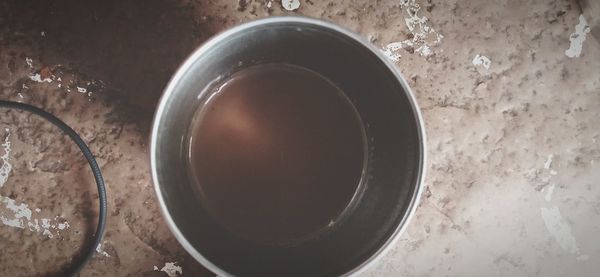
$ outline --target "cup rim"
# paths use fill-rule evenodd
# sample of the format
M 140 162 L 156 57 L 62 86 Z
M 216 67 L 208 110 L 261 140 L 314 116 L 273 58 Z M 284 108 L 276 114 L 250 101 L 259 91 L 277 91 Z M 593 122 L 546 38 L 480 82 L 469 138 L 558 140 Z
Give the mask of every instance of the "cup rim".
M 234 276 L 213 263 L 205 257 L 187 240 L 174 221 L 162 195 L 158 178 L 156 158 L 156 151 L 159 125 L 160 119 L 163 115 L 166 104 L 173 94 L 176 86 L 198 58 L 218 44 L 236 33 L 259 26 L 276 23 L 298 23 L 314 25 L 328 29 L 350 38 L 372 52 L 398 80 L 405 94 L 412 109 L 418 133 L 419 149 L 419 158 L 414 190 L 406 211 L 402 219 L 397 225 L 392 233 L 379 248 L 369 257 L 341 276 L 354 276 L 363 272 L 382 258 L 395 244 L 408 225 L 415 212 L 420 200 L 424 185 L 427 156 L 425 127 L 422 115 L 413 93 L 405 79 L 395 66 L 382 52 L 360 35 L 335 24 L 322 20 L 298 16 L 275 16 L 246 22 L 228 29 L 215 35 L 194 50 L 179 67 L 166 86 L 160 99 L 153 119 L 150 140 L 150 163 L 153 185 L 163 217 L 168 227 L 182 247 L 197 261 L 211 271 L 219 276 Z

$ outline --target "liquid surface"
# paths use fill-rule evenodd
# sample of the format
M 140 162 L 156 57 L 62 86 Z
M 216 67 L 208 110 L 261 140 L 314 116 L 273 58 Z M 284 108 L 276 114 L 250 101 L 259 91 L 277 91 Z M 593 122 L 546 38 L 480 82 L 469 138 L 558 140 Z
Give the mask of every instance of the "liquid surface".
M 246 239 L 269 244 L 283 244 L 309 237 L 330 226 L 342 213 L 352 200 L 360 181 L 364 160 L 364 134 L 359 117 L 351 103 L 335 85 L 316 73 L 302 68 L 283 64 L 271 64 L 251 67 L 236 73 L 215 92 L 198 112 L 192 124 L 189 144 L 190 172 L 198 186 L 202 202 L 214 218 L 232 232 Z

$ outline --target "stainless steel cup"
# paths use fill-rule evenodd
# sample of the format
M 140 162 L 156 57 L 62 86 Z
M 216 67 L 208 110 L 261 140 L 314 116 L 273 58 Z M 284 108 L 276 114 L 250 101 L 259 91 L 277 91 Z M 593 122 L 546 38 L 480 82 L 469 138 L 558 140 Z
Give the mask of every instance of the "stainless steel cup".
M 406 82 L 391 62 L 369 43 L 357 35 L 333 24 L 317 20 L 297 17 L 273 17 L 247 23 L 228 30 L 211 39 L 199 48 L 182 64 L 166 88 L 155 115 L 151 137 L 151 167 L 154 184 L 161 208 L 167 223 L 177 239 L 192 256 L 207 268 L 222 276 L 327 276 L 355 274 L 370 264 L 394 243 L 407 223 L 418 203 L 425 171 L 425 136 L 423 122 L 415 100 Z M 366 129 L 368 152 L 364 182 L 356 205 L 339 226 L 323 235 L 296 245 L 281 246 L 265 245 L 242 239 L 232 234 L 212 219 L 196 197 L 186 170 L 187 163 L 186 146 L 188 128 L 195 111 L 201 108 L 202 99 L 209 91 L 212 84 L 243 68 L 262 63 L 286 63 L 300 66 L 316 71 L 333 82 L 345 92 L 359 113 Z

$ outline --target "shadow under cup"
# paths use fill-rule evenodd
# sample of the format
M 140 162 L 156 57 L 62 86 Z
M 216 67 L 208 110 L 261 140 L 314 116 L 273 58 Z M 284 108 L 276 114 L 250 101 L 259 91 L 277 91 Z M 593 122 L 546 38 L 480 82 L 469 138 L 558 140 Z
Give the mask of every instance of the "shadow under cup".
M 152 175 L 162 211 L 177 239 L 191 255 L 209 269 L 220 275 L 253 276 L 330 276 L 354 273 L 373 261 L 398 235 L 416 206 L 421 188 L 424 168 L 424 131 L 417 107 L 406 83 L 387 60 L 372 47 L 353 34 L 334 25 L 320 21 L 302 18 L 281 17 L 259 20 L 236 27 L 210 40 L 191 55 L 174 76 L 166 89 L 156 114 L 152 132 L 151 151 Z M 367 147 L 367 158 L 360 197 L 339 225 L 317 237 L 292 245 L 266 245 L 243 239 L 229 232 L 212 218 L 196 196 L 195 189 L 187 171 L 188 156 L 186 150 L 188 129 L 196 111 L 202 103 L 203 95 L 212 91 L 203 89 L 244 68 L 255 65 L 281 63 L 303 67 L 318 73 L 337 85 L 354 105 L 364 125 Z

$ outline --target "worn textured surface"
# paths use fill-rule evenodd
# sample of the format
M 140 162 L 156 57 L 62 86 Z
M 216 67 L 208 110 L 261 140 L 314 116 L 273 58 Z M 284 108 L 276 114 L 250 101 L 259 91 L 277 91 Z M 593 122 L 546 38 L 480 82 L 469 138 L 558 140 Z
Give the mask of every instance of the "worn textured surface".
M 81 276 L 175 276 L 179 265 L 184 276 L 210 275 L 183 251 L 167 229 L 159 213 L 148 170 L 147 139 L 152 112 L 163 86 L 183 58 L 210 35 L 236 24 L 256 18 L 276 15 L 297 14 L 330 20 L 364 35 L 394 60 L 413 88 L 427 124 L 429 155 L 427 188 L 414 218 L 396 245 L 376 264 L 364 272 L 363 276 L 562 276 L 566 275 L 595 276 L 600 268 L 600 244 L 596 237 L 600 230 L 600 144 L 600 45 L 589 33 L 576 1 L 448 1 L 426 0 L 380 1 L 301 1 L 296 11 L 284 10 L 279 1 L 158 1 L 78 1 L 74 0 L 34 1 L 15 0 L 0 2 L 0 98 L 35 104 L 57 115 L 79 132 L 97 155 L 107 182 L 110 208 L 107 233 L 101 249 Z M 75 146 L 55 128 L 24 113 L 0 110 L 0 276 L 58 274 L 83 245 L 96 221 L 96 193 L 90 172 Z

